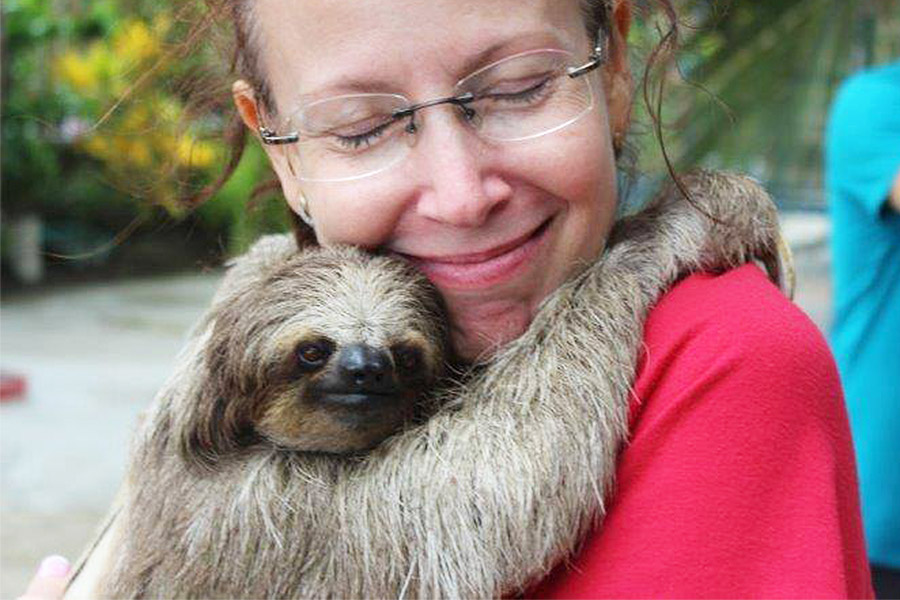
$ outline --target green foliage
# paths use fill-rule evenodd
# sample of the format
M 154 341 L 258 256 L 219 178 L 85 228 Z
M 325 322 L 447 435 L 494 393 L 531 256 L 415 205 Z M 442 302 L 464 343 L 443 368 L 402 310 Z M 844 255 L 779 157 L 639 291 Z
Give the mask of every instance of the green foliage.
M 249 191 L 271 176 L 267 160 L 260 146 L 254 143 L 248 146 L 237 168 L 229 180 L 212 201 L 207 202 L 197 209 L 197 214 L 203 222 L 217 228 L 229 230 L 227 254 L 233 256 L 244 252 L 261 233 L 284 231 L 288 228 L 286 204 L 279 195 L 263 195 L 248 202 Z
M 809 204 L 821 203 L 820 161 L 822 137 L 828 108 L 839 83 L 857 69 L 900 57 L 900 3 L 896 0 L 776 0 L 752 2 L 694 0 L 681 4 L 683 43 L 677 64 L 683 80 L 671 73 L 667 79 L 663 116 L 666 147 L 677 168 L 699 165 L 746 170 L 767 181 L 785 201 Z M 661 158 L 652 135 L 641 140 L 642 154 L 653 171 L 661 168 Z M 639 103 L 638 121 L 647 125 L 652 120 Z M 645 27 L 637 36 L 650 37 Z
M 194 213 L 183 202 L 219 175 L 227 151 L 221 137 L 226 117 L 218 106 L 199 115 L 188 114 L 191 81 L 208 69 L 210 47 L 204 52 L 176 53 L 177 46 L 191 23 L 172 12 L 181 7 L 142 0 L 97 0 L 86 4 L 54 0 L 5 0 L 2 6 L 3 28 L 2 169 L 3 213 L 37 212 L 50 222 L 49 231 L 94 231 L 91 240 L 110 239 L 138 216 L 152 226 L 163 217 L 211 230 L 229 239 L 228 247 L 238 250 L 261 230 L 284 229 L 285 219 L 272 217 L 274 210 L 247 210 L 246 203 L 254 187 L 265 177 L 265 158 L 257 148 L 247 153 L 235 177 L 221 194 Z
M 56 17 L 51 3 L 44 0 L 8 0 L 2 5 L 3 29 L 2 179 L 4 212 L 34 211 L 51 216 L 83 213 L 91 209 L 76 200 L 76 192 L 93 199 L 105 198 L 112 206 L 114 212 L 129 202 L 120 194 L 110 193 L 108 187 L 96 176 L 96 165 L 87 164 L 75 149 L 65 142 L 61 126 L 67 118 L 76 115 L 80 104 L 78 96 L 59 90 L 54 84 L 51 72 L 47 67 L 61 44 L 68 40 L 105 35 L 114 23 L 114 2 L 94 2 L 81 20 Z M 69 126 L 77 126 L 77 121 L 69 121 Z

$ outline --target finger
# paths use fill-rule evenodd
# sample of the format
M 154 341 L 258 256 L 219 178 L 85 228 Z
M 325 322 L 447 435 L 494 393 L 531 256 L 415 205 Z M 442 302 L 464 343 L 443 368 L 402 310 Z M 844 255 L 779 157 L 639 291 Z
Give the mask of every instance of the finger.
M 35 576 L 30 583 L 24 595 L 19 600 L 54 600 L 62 598 L 69 573 L 71 569 L 69 562 L 62 556 L 55 555 L 44 558 Z

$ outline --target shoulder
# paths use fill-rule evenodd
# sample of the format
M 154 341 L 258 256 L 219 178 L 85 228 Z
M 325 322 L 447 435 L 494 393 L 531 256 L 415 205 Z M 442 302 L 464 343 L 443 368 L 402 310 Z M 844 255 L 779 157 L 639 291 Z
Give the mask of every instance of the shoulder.
M 646 330 L 649 341 L 665 341 L 673 335 L 695 335 L 707 342 L 721 344 L 728 342 L 728 347 L 733 347 L 734 337 L 754 344 L 779 345 L 800 335 L 805 338 L 817 337 L 818 330 L 811 320 L 772 283 L 761 269 L 754 265 L 749 264 L 721 273 L 695 273 L 678 282 L 661 297 L 648 316 Z
M 720 274 L 695 274 L 678 283 L 662 297 L 647 319 L 644 350 L 634 391 L 629 438 L 617 463 L 616 485 L 601 529 L 589 536 L 571 569 L 558 569 L 537 595 L 548 597 L 871 597 L 859 511 L 852 447 L 838 377 L 828 349 L 816 326 L 751 264 Z
M 860 199 L 874 216 L 888 198 L 900 161 L 900 146 L 897 142 L 898 112 L 896 107 L 900 104 L 900 61 L 891 64 L 858 73 L 845 81 L 836 96 L 831 108 L 825 136 L 826 186 L 831 194 L 837 194 L 842 198 L 846 195 Z
M 800 595 L 863 596 L 869 594 L 852 444 L 838 374 L 828 346 L 815 324 L 777 289 L 755 265 L 748 265 L 720 274 L 694 274 L 676 285 L 660 300 L 647 321 L 644 358 L 635 388 L 629 441 L 619 458 L 616 489 L 598 545 L 607 560 L 611 552 L 623 554 L 622 572 L 608 579 L 610 585 L 636 596 L 697 595 L 764 597 Z M 653 583 L 630 581 L 627 566 L 640 562 Z M 712 584 L 707 577 L 721 578 Z
M 847 78 L 839 87 L 836 103 L 855 101 L 867 102 L 871 100 L 870 96 L 873 92 L 877 93 L 896 94 L 900 88 L 900 62 L 894 62 L 863 70 Z
M 855 127 L 870 119 L 869 111 L 883 112 L 885 108 L 885 102 L 890 102 L 900 97 L 900 62 L 897 62 L 858 72 L 844 81 L 839 88 L 834 101 L 831 112 L 832 121 L 836 120 L 858 117 L 853 123 Z
M 782 391 L 774 400 L 807 397 L 840 399 L 840 384 L 832 355 L 824 338 L 814 323 L 770 282 L 762 271 L 754 265 L 746 265 L 722 274 L 699 273 L 687 277 L 667 292 L 650 313 L 645 325 L 644 349 L 635 386 L 633 416 L 643 408 L 643 402 L 652 397 L 665 400 L 669 391 L 695 389 L 699 385 L 704 385 L 707 392 L 717 389 L 730 392 L 722 401 L 741 402 L 741 397 L 751 394 L 766 396 L 762 392 L 776 387 Z

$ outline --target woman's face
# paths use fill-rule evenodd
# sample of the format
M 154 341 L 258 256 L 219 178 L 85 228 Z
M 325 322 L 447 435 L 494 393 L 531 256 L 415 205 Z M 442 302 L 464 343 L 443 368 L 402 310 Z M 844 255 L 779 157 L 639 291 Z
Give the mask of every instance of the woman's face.
M 389 169 L 364 179 L 329 183 L 298 181 L 286 164 L 285 147 L 267 146 L 289 202 L 296 207 L 301 193 L 306 197 L 320 243 L 346 243 L 398 253 L 415 263 L 441 291 L 449 310 L 455 347 L 462 357 L 472 359 L 523 333 L 542 300 L 583 264 L 599 256 L 612 223 L 617 199 L 610 124 L 627 122 L 627 102 L 608 102 L 609 86 L 628 85 L 620 57 L 589 76 L 594 92 L 594 107 L 577 122 L 551 134 L 525 141 L 499 143 L 484 141 L 459 118 L 459 109 L 447 104 L 426 109 L 417 115 L 418 131 L 410 155 Z M 453 84 L 480 67 L 520 52 L 546 48 L 569 50 L 580 63 L 586 62 L 594 44 L 586 32 L 578 0 L 301 0 L 267 0 L 253 3 L 259 57 L 280 118 L 295 110 L 302 95 L 305 101 L 363 91 L 401 94 L 415 102 L 453 95 Z M 238 104 L 249 125 L 254 119 L 240 98 Z

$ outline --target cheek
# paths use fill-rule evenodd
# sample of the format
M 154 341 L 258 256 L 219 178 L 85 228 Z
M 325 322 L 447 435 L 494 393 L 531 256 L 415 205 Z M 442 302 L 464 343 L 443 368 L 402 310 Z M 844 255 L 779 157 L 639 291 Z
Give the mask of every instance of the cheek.
M 542 137 L 537 139 L 515 157 L 516 162 L 510 169 L 525 176 L 530 184 L 540 188 L 543 192 L 565 204 L 567 212 L 566 219 L 572 218 L 603 222 L 614 212 L 617 201 L 616 178 L 614 156 L 604 110 L 595 107 L 586 117 L 573 125 L 550 136 L 541 144 Z
M 580 264 L 583 260 L 592 261 L 597 258 L 602 251 L 614 220 L 617 203 L 617 192 L 615 167 L 611 152 L 598 152 L 578 158 L 566 171 L 570 176 L 565 183 L 567 187 L 568 211 L 565 215 L 556 258 L 562 263 L 557 266 L 562 278 L 559 283 L 569 275 L 573 264 Z
M 357 182 L 345 182 L 330 184 L 310 184 L 303 190 L 309 202 L 309 209 L 314 222 L 318 242 L 324 245 L 340 243 L 364 247 L 375 247 L 385 242 L 394 231 L 404 207 L 396 181 L 389 177 L 376 176 Z
M 559 158 L 560 164 L 555 165 L 558 172 L 564 174 L 561 184 L 566 189 L 564 193 L 572 213 L 571 218 L 581 221 L 587 235 L 592 238 L 605 237 L 617 206 L 617 194 L 616 171 L 614 155 L 604 110 L 595 109 L 596 117 L 593 112 L 585 124 L 585 135 L 570 140 L 570 149 L 565 153 L 566 159 Z

